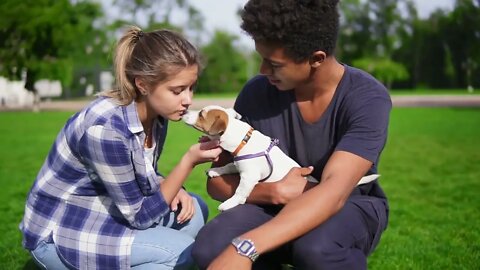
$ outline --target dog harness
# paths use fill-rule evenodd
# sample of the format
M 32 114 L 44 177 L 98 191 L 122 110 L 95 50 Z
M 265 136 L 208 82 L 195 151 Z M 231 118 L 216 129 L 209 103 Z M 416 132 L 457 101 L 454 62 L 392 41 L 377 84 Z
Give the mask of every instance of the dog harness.
M 273 147 L 278 145 L 280 140 L 276 139 L 272 139 L 270 144 L 268 148 L 264 151 L 253 154 L 248 154 L 240 156 L 236 156 L 232 159 L 235 161 L 238 161 L 247 159 L 251 159 L 264 156 L 267 160 L 270 170 L 270 172 L 267 177 L 266 177 L 258 182 L 260 182 L 264 181 L 270 177 L 273 172 L 273 164 L 269 154 L 271 150 Z

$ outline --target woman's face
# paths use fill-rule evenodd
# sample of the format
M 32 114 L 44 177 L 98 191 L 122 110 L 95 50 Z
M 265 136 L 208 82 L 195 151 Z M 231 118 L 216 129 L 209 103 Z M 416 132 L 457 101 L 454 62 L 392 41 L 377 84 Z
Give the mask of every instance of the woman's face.
M 174 121 L 179 121 L 192 103 L 193 91 L 197 83 L 198 75 L 198 65 L 192 65 L 183 69 L 168 80 L 160 83 L 153 88 L 146 97 L 147 107 L 150 110 L 166 119 Z

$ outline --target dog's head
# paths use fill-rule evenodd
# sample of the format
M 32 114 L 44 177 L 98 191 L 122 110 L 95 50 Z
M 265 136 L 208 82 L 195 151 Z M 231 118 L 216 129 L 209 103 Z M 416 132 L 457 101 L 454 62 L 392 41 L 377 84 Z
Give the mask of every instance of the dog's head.
M 224 108 L 219 106 L 213 105 L 209 105 L 198 111 L 190 110 L 183 116 L 182 120 L 188 125 L 192 126 L 198 130 L 210 136 L 221 136 L 226 129 L 228 125 L 230 119 L 240 119 L 241 115 L 236 112 L 233 108 Z

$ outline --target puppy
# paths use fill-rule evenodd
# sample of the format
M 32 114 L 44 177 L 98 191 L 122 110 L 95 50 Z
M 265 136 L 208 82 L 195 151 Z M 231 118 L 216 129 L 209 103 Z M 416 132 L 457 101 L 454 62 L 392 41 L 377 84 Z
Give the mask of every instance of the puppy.
M 187 125 L 191 126 L 204 133 L 210 138 L 220 140 L 220 147 L 232 154 L 233 158 L 233 162 L 221 167 L 212 168 L 207 171 L 208 177 L 216 177 L 225 174 L 239 173 L 240 177 L 240 181 L 234 195 L 223 203 L 219 205 L 218 209 L 223 211 L 244 203 L 251 192 L 257 183 L 262 181 L 273 182 L 281 180 L 293 167 L 300 167 L 300 165 L 284 153 L 277 145 L 278 141 L 271 138 L 254 129 L 247 123 L 240 120 L 241 116 L 232 108 L 225 109 L 219 106 L 212 105 L 203 108 L 199 111 L 189 111 L 183 116 L 183 120 Z M 378 178 L 380 175 L 370 175 L 362 178 L 359 182 L 358 185 L 370 182 Z M 314 177 L 307 177 L 307 181 L 318 182 Z

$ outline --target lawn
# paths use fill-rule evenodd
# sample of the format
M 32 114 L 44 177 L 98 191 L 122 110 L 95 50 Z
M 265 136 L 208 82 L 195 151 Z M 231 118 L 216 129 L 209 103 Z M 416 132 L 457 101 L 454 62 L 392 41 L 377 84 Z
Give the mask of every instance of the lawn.
M 418 108 L 395 108 L 392 113 L 389 137 L 380 165 L 381 182 L 390 200 L 390 224 L 377 249 L 369 259 L 369 269 L 480 269 L 480 114 L 480 109 Z M 58 131 L 72 113 L 66 112 L 1 112 L 0 117 L 0 210 L 0 269 L 31 269 L 32 265 L 28 255 L 21 247 L 21 236 L 17 228 L 23 214 L 23 206 L 26 195 Z M 160 170 L 166 174 L 190 145 L 195 142 L 200 134 L 181 123 L 172 123 L 163 156 L 160 161 Z M 216 214 L 217 202 L 206 197 L 204 171 L 208 165 L 196 167 L 186 184 L 187 189 L 202 194 L 209 204 L 212 217 Z

